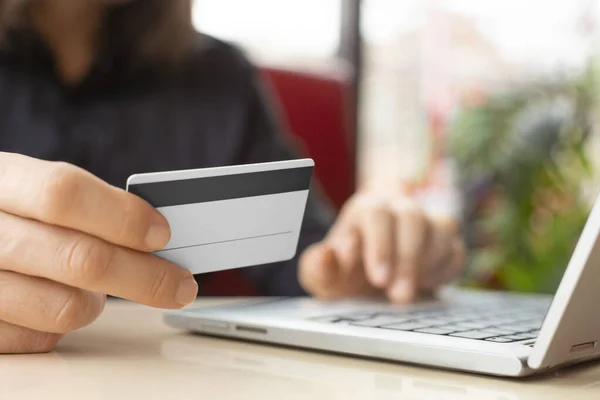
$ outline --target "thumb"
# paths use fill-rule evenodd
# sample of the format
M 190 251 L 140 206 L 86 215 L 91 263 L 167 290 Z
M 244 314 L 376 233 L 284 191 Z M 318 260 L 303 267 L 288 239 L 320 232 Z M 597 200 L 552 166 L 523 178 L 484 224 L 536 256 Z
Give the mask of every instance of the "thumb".
M 341 269 L 334 250 L 329 244 L 322 242 L 310 246 L 304 251 L 299 260 L 299 280 L 304 289 L 311 294 L 318 297 L 330 297 L 335 294 L 339 281 Z

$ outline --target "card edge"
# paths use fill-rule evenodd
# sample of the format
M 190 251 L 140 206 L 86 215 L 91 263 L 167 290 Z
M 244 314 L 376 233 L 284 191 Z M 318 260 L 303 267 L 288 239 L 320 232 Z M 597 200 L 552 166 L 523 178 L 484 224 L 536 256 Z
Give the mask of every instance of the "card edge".
M 261 166 L 265 165 L 267 166 L 281 164 L 287 165 L 300 164 L 296 166 L 291 166 L 288 168 L 279 168 L 282 169 L 286 169 L 306 167 L 315 168 L 315 163 L 313 158 L 303 158 L 301 159 L 296 159 L 276 161 L 244 164 L 220 166 L 215 167 L 199 168 L 176 170 L 166 171 L 160 172 L 140 173 L 133 174 L 128 177 L 126 183 L 126 191 L 129 191 L 129 187 L 132 185 L 179 180 L 189 179 L 187 178 L 173 179 L 162 181 L 154 181 L 139 183 L 133 181 L 140 178 L 150 178 L 154 175 L 159 176 L 163 176 L 166 174 L 177 174 L 199 172 L 208 172 L 217 170 L 221 171 L 225 169 L 229 169 L 233 170 L 245 167 Z M 225 174 L 220 176 L 225 176 L 229 174 Z M 230 173 L 234 174 L 235 172 Z

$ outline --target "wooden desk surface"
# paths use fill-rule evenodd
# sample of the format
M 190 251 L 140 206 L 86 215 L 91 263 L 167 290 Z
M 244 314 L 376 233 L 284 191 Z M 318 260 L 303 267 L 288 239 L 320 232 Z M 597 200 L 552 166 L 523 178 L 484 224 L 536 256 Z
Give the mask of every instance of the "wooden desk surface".
M 461 399 L 495 400 L 564 399 L 573 400 L 600 399 L 600 364 L 568 369 L 550 376 L 522 381 L 499 379 L 347 357 L 217 339 L 183 333 L 162 324 L 162 311 L 118 301 L 109 302 L 103 315 L 92 325 L 65 337 L 55 352 L 43 355 L 0 356 L 0 399 L 7 399 L 241 399 L 412 399 L 456 400 Z M 205 299 L 201 304 L 210 304 Z

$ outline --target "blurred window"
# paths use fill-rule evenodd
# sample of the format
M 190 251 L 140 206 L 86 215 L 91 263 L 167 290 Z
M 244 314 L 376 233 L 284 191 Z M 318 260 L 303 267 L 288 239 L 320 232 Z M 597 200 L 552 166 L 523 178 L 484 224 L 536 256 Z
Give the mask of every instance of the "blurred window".
M 297 63 L 301 64 L 320 63 L 336 57 L 340 41 L 341 0 L 305 0 L 299 1 L 263 0 L 194 0 L 193 20 L 196 28 L 206 33 L 241 45 L 252 57 L 260 62 L 283 64 Z
M 556 78 L 579 71 L 584 68 L 596 46 L 598 17 L 600 13 L 600 0 L 484 0 L 363 0 L 361 27 L 365 43 L 362 97 L 362 168 L 366 177 L 387 182 L 396 179 L 419 179 L 429 174 L 437 137 L 443 133 L 453 113 L 469 98 L 504 90 L 524 82 Z

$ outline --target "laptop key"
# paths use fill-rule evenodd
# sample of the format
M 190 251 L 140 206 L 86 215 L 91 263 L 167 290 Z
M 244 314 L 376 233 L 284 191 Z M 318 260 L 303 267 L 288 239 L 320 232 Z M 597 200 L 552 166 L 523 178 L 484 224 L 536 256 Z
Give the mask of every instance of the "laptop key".
M 379 317 L 383 317 L 390 318 L 388 317 L 403 318 L 408 318 L 408 317 L 407 313 L 406 313 L 388 311 L 386 312 L 378 312 L 372 315 L 373 318 Z
M 454 332 L 461 332 L 473 330 L 471 328 L 463 327 L 457 324 L 447 324 L 449 325 L 438 326 L 435 328 L 448 329 L 449 329 L 453 331 Z
M 426 325 L 431 327 L 436 326 L 448 325 L 449 321 L 440 319 L 428 318 L 424 319 L 418 319 L 413 322 L 415 322 Z
M 495 333 L 481 330 L 471 330 L 473 331 L 459 332 L 451 334 L 449 335 L 463 338 L 474 339 L 479 339 L 479 340 L 499 336 Z
M 506 337 L 513 340 L 518 341 L 533 339 L 537 338 L 538 335 L 525 333 L 526 334 L 522 334 L 507 336 Z
M 502 318 L 492 319 L 494 325 L 512 325 L 520 323 L 513 317 L 500 317 Z
M 410 321 L 410 318 L 390 317 L 376 317 L 376 318 L 359 321 L 353 321 L 349 324 L 355 326 L 372 327 L 379 327 L 383 325 L 403 323 Z
M 473 319 L 472 318 L 461 316 L 447 316 L 449 317 L 444 317 L 443 319 L 451 323 L 458 323 L 467 321 L 471 319 Z
M 340 318 L 345 320 L 352 321 L 360 321 L 373 318 L 375 317 L 375 313 L 357 313 L 353 314 L 349 314 L 340 316 Z
M 499 325 L 496 327 L 500 328 L 513 330 L 516 332 L 527 332 L 531 330 L 536 328 L 529 328 L 526 326 L 525 326 L 518 324 L 513 324 L 511 325 Z
M 472 329 L 483 329 L 493 325 L 487 322 L 465 321 L 467 322 L 461 322 L 457 324 L 459 326 Z
M 472 311 L 462 310 L 459 310 L 455 311 L 450 311 L 444 315 L 446 315 L 449 317 L 465 318 L 469 318 L 471 319 L 476 317 L 477 315 L 471 312 Z
M 510 343 L 514 342 L 514 340 L 507 337 L 494 337 L 485 339 L 487 341 L 499 343 Z
M 494 332 L 498 334 L 499 335 L 511 335 L 516 334 L 521 332 L 510 329 L 508 329 L 500 327 L 489 327 L 485 329 L 485 330 L 489 332 Z
M 438 335 L 446 335 L 457 331 L 453 330 L 455 329 L 450 329 L 442 327 L 433 327 L 429 328 L 417 329 L 413 331 L 420 333 L 424 333 Z
M 399 323 L 384 325 L 380 326 L 380 328 L 396 330 L 409 331 L 431 327 L 426 324 L 424 324 L 417 322 L 406 322 L 404 323 Z
M 435 318 L 441 315 L 439 312 L 427 311 L 419 311 L 417 312 L 411 312 L 410 315 L 413 319 Z
M 518 324 L 522 326 L 527 330 L 532 330 L 541 328 L 542 323 L 538 323 L 537 321 L 530 321 L 526 322 L 520 323 Z

